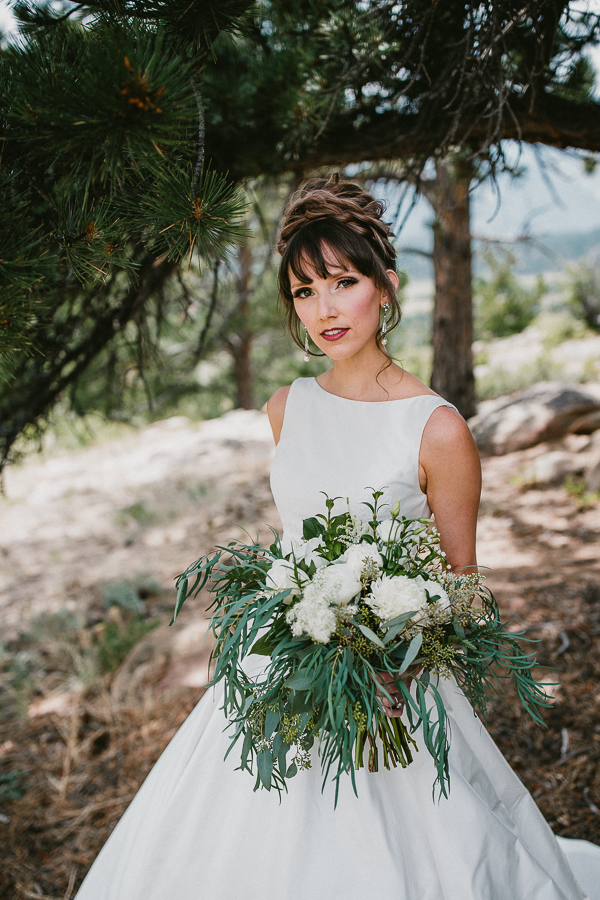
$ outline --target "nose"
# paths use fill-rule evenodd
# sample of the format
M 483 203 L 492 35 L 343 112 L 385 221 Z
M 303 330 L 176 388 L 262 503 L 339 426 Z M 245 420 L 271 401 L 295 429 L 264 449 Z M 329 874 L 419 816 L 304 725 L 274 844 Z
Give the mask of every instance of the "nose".
M 333 297 L 328 289 L 323 290 L 318 292 L 318 309 L 319 315 L 322 320 L 328 319 L 337 316 L 337 309 Z

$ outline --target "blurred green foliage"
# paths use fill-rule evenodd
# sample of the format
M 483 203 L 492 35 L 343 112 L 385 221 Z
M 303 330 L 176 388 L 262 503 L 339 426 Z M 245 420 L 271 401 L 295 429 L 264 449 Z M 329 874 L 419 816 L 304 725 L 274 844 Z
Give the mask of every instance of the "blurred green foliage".
M 586 260 L 582 260 L 575 266 L 571 267 L 569 271 L 570 293 L 570 302 L 572 310 L 591 329 L 600 332 L 600 258 L 595 255 Z
M 529 289 L 514 275 L 515 256 L 509 252 L 499 256 L 486 249 L 481 256 L 491 271 L 488 278 L 477 277 L 474 282 L 475 320 L 475 331 L 476 339 L 489 339 L 506 337 L 523 331 L 533 320 L 539 311 L 540 303 L 547 289 L 542 276 L 538 276 L 534 287 Z
M 95 649 L 102 671 L 107 672 L 114 672 L 138 642 L 159 624 L 159 619 L 147 620 L 138 614 L 134 614 L 125 622 L 107 621 L 101 635 L 96 644 Z

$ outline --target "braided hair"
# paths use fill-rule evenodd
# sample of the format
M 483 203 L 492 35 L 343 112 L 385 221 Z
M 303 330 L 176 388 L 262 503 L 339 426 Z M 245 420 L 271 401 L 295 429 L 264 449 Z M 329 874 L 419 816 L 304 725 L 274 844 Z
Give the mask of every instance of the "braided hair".
M 325 256 L 332 257 L 340 267 L 345 268 L 350 264 L 360 273 L 372 279 L 376 287 L 386 293 L 390 308 L 387 332 L 399 325 L 401 313 L 394 286 L 386 270 L 396 271 L 396 252 L 391 240 L 393 236 L 390 227 L 382 220 L 384 205 L 356 183 L 340 180 L 338 173 L 329 177 L 308 181 L 292 200 L 286 212 L 277 248 L 282 258 L 278 276 L 280 307 L 293 340 L 300 348 L 304 346 L 301 331 L 301 323 L 295 310 L 290 283 L 291 272 L 303 284 L 310 284 L 311 278 L 307 271 L 310 267 L 321 279 L 330 276 Z M 381 341 L 382 335 L 379 329 L 376 335 L 377 346 L 388 355 Z

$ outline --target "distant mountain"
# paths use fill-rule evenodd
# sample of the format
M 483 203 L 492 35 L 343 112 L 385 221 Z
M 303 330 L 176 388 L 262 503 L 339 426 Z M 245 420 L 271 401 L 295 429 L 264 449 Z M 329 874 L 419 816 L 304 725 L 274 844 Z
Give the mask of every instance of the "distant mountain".
M 586 232 L 569 232 L 561 234 L 554 233 L 540 236 L 535 238 L 535 243 L 523 243 L 515 245 L 513 251 L 517 259 L 516 272 L 524 274 L 532 274 L 552 270 L 560 270 L 568 263 L 581 259 L 595 252 L 600 252 L 600 227 Z
M 512 251 L 516 259 L 515 272 L 519 274 L 534 274 L 561 270 L 568 264 L 596 253 L 600 254 L 600 227 L 584 232 L 571 232 L 532 236 L 531 242 L 517 242 L 513 244 L 496 244 L 473 240 L 474 258 L 474 269 L 476 273 L 482 273 L 485 267 L 481 260 L 481 252 L 486 246 L 501 253 L 503 249 Z M 406 252 L 399 246 L 399 267 L 407 272 L 412 281 L 431 279 L 434 273 L 431 260 L 418 254 Z M 423 250 L 430 249 L 423 246 Z

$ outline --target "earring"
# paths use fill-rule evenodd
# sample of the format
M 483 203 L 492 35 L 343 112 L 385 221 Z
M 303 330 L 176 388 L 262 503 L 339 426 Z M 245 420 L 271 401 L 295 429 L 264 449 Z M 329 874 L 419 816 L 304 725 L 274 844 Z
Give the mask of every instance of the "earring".
M 381 330 L 382 340 L 381 342 L 383 346 L 387 345 L 387 335 L 386 337 L 387 329 L 387 324 L 389 309 L 389 304 L 387 301 L 383 306 L 383 321 L 381 326 Z
M 305 349 L 304 358 L 305 363 L 310 361 L 309 338 L 307 329 L 305 327 L 305 334 L 304 351 Z

